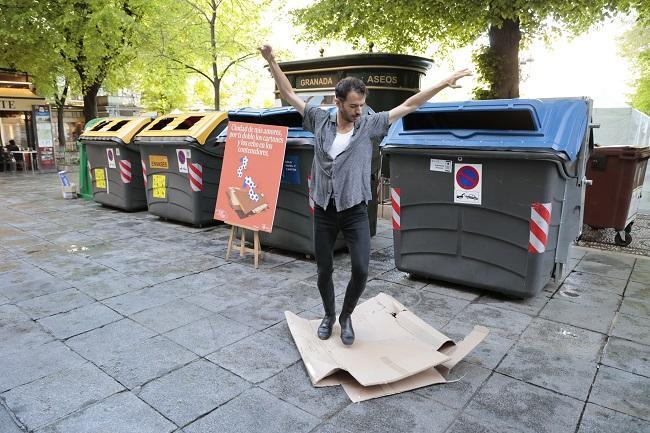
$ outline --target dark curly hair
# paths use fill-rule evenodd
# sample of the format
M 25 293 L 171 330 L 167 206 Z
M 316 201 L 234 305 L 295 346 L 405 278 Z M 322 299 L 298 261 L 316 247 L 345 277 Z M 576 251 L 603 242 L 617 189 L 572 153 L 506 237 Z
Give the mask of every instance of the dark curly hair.
M 341 100 L 345 100 L 350 91 L 354 91 L 362 95 L 367 96 L 368 91 L 363 81 L 358 78 L 354 77 L 346 77 L 337 83 L 335 87 L 335 96 Z

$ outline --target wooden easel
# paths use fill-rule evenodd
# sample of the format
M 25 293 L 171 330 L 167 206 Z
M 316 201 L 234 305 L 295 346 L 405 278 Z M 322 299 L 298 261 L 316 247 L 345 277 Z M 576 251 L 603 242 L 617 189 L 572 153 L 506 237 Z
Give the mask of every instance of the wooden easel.
M 254 255 L 254 260 L 255 268 L 258 269 L 259 265 L 259 259 L 262 255 L 259 238 L 259 231 L 249 229 L 239 226 L 231 224 L 231 228 L 226 255 L 226 260 L 228 260 L 234 244 L 236 241 L 236 236 L 235 232 L 238 227 L 241 231 L 241 242 L 239 247 L 240 253 L 240 257 L 244 256 L 246 252 L 252 252 Z M 254 235 L 253 249 L 246 246 L 246 230 L 252 231 Z

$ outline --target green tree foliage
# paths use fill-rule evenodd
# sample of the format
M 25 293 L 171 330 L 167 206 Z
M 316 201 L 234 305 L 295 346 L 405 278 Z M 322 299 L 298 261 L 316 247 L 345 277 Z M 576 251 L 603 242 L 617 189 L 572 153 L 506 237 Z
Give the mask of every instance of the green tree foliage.
M 361 47 L 372 41 L 379 49 L 394 52 L 426 52 L 432 43 L 437 42 L 444 50 L 472 44 L 482 36 L 488 35 L 489 44 L 478 49 L 474 56 L 480 79 L 485 86 L 474 90 L 475 96 L 482 98 L 510 98 L 519 96 L 519 66 L 518 55 L 520 44 L 541 36 L 552 44 L 552 38 L 563 32 L 577 34 L 586 30 L 592 25 L 619 11 L 625 11 L 637 7 L 648 0 L 538 0 L 462 0 L 456 1 L 424 0 L 386 2 L 382 0 L 318 0 L 312 5 L 294 12 L 296 21 L 305 25 L 308 32 L 308 39 L 314 41 L 326 38 L 340 38 Z
M 639 8 L 639 17 L 635 26 L 624 34 L 620 42 L 623 54 L 633 63 L 638 74 L 638 78 L 635 83 L 635 89 L 630 99 L 631 105 L 635 108 L 645 113 L 650 115 L 650 14 L 650 2 L 648 2 L 645 9 Z
M 84 98 L 84 113 L 87 119 L 97 116 L 96 99 L 97 93 L 105 80 L 118 69 L 125 67 L 134 56 L 134 31 L 145 12 L 148 2 L 144 0 L 0 0 L 0 64 L 28 71 L 38 77 L 41 90 L 48 94 L 53 88 L 44 83 L 77 83 Z
M 270 6 L 270 0 L 158 0 L 155 4 L 155 10 L 146 18 L 143 36 L 150 51 L 141 57 L 144 62 L 142 72 L 144 76 L 156 74 L 162 69 L 169 71 L 169 82 L 173 81 L 172 75 L 185 86 L 187 73 L 194 74 L 209 84 L 210 91 L 208 96 L 216 110 L 220 109 L 223 90 L 224 76 L 240 71 L 245 61 L 257 55 L 256 48 L 265 40 L 269 27 L 262 22 L 265 10 Z M 154 100 L 158 85 L 150 86 L 145 82 L 144 90 L 145 100 Z M 193 90 L 203 96 L 205 86 L 199 82 Z M 254 90 L 254 86 L 242 86 L 239 90 L 243 92 Z M 155 84 L 156 80 L 149 79 L 148 83 Z

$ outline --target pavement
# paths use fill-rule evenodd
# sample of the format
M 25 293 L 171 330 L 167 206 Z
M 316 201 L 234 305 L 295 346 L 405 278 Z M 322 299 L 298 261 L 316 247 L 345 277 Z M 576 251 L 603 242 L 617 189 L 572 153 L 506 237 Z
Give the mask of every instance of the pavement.
M 455 382 L 353 404 L 340 387 L 312 388 L 283 317 L 286 309 L 314 319 L 321 315 L 314 263 L 300 255 L 266 249 L 259 272 L 254 269 L 251 256 L 225 259 L 228 230 L 224 225 L 201 229 L 165 222 L 145 212 L 123 213 L 83 200 L 63 200 L 56 174 L 0 174 L 0 432 L 78 433 L 341 432 L 442 432 L 453 433 L 650 432 L 650 260 L 573 248 L 566 278 L 560 287 L 551 283 L 534 299 L 514 300 L 462 286 L 412 278 L 394 268 L 391 227 L 382 219 L 372 243 L 370 277 L 364 298 L 385 291 L 449 337 L 460 339 L 477 323 L 492 330 L 486 340 L 451 373 Z M 339 305 L 348 275 L 348 254 L 336 255 L 335 281 Z

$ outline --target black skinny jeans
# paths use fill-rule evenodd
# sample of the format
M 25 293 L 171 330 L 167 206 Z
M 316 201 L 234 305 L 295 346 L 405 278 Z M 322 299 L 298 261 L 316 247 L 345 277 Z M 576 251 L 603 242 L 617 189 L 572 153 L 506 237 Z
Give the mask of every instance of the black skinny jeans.
M 343 232 L 344 238 L 347 244 L 351 258 L 351 278 L 348 284 L 340 317 L 345 317 L 352 313 L 365 287 L 368 274 L 370 247 L 370 233 L 367 204 L 363 202 L 338 213 L 332 200 L 325 210 L 316 204 L 314 211 L 314 232 L 315 254 L 318 276 L 318 285 L 326 315 L 335 315 L 334 285 L 332 280 L 334 247 L 339 230 Z

